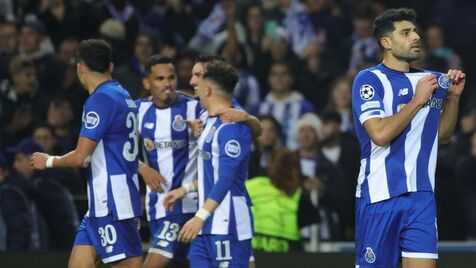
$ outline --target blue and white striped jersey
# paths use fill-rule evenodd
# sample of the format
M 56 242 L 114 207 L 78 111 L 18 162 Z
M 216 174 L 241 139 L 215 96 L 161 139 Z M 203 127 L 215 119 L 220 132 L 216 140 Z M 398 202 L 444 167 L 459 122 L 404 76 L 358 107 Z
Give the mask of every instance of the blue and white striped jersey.
M 406 73 L 392 70 L 381 64 L 374 67 L 361 71 L 354 80 L 352 100 L 355 126 L 361 149 L 361 163 L 356 196 L 364 198 L 369 203 L 373 203 L 403 194 L 407 192 L 424 191 L 433 191 L 434 187 L 437 151 L 438 145 L 438 131 L 440 116 L 443 107 L 445 95 L 450 84 L 449 76 L 440 73 L 416 70 Z M 429 74 L 433 74 L 438 78 L 439 88 L 434 92 L 425 106 L 421 108 L 404 131 L 388 144 L 383 146 L 378 146 L 372 142 L 363 125 L 366 120 L 377 117 L 389 117 L 399 112 L 405 105 L 411 101 L 414 95 L 417 83 L 420 79 Z
M 209 117 L 206 122 L 204 129 L 198 140 L 198 178 L 199 206 L 202 207 L 206 199 L 211 198 L 220 204 L 213 214 L 206 220 L 200 234 L 228 235 L 233 235 L 239 240 L 251 239 L 253 235 L 253 222 L 250 207 L 250 200 L 244 184 L 247 177 L 249 157 L 251 144 L 251 132 L 249 127 L 243 123 L 222 123 L 218 117 Z
M 141 215 L 141 206 L 137 173 L 138 165 L 138 134 L 137 107 L 127 91 L 116 81 L 111 80 L 101 84 L 87 100 L 84 106 L 80 137 L 88 138 L 97 141 L 98 143 L 91 157 L 88 169 L 88 185 L 87 190 L 89 202 L 89 209 L 86 216 L 93 217 L 113 216 L 114 220 L 120 220 L 132 218 Z
M 261 115 L 271 115 L 279 122 L 282 128 L 283 141 L 288 148 L 293 150 L 298 148 L 296 136 L 294 132 L 296 123 L 303 114 L 314 112 L 314 108 L 312 104 L 306 100 L 301 93 L 294 91 L 285 99 L 281 100 L 276 99 L 270 92 L 266 97 L 259 107 L 258 114 Z
M 153 168 L 157 170 L 167 180 L 168 184 L 163 193 L 155 193 L 147 186 L 146 205 L 147 216 L 148 220 L 156 220 L 172 214 L 195 213 L 197 210 L 198 201 L 196 192 L 191 192 L 183 199 L 177 202 L 172 211 L 165 211 L 163 204 L 163 200 L 169 190 L 181 187 L 184 183 L 188 183 L 197 178 L 196 169 L 196 163 L 197 145 L 196 140 L 191 129 L 187 127 L 186 120 L 197 120 L 202 109 L 198 101 L 177 93 L 177 100 L 171 107 L 164 109 L 157 108 L 151 100 L 144 99 L 136 101 L 139 108 L 139 131 L 144 147 L 144 157 L 147 163 Z

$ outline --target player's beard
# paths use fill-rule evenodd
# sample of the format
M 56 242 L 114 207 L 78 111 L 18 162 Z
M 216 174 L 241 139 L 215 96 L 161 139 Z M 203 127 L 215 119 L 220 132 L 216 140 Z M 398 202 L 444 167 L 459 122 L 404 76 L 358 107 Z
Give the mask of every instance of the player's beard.
M 421 51 L 418 52 L 406 51 L 402 53 L 395 53 L 394 56 L 396 58 L 405 61 L 409 63 L 419 60 L 421 57 Z

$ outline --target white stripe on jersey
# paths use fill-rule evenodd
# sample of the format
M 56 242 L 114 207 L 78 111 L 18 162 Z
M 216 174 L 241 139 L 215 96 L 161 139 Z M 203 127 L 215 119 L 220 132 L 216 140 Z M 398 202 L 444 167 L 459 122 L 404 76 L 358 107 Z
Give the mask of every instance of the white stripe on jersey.
M 230 190 L 226 195 L 223 200 L 218 207 L 214 212 L 211 232 L 214 234 L 228 234 L 229 225 L 230 221 L 231 197 Z M 221 124 L 215 132 L 213 136 L 212 149 L 212 159 L 214 182 L 215 186 L 219 178 L 219 155 L 218 134 L 223 126 L 227 124 Z M 203 203 L 199 206 L 202 207 Z
M 361 197 L 361 186 L 365 179 L 365 171 L 367 163 L 367 159 L 365 158 L 360 160 L 360 168 L 358 178 L 358 183 L 356 189 L 356 197 Z
M 91 166 L 93 188 L 94 190 L 94 205 L 95 217 L 102 217 L 108 215 L 107 198 L 107 191 L 108 177 L 105 152 L 103 141 L 101 138 L 92 155 L 90 164 Z M 130 198 L 126 201 L 130 202 Z
M 145 113 L 146 113 L 153 103 L 154 102 L 143 102 L 142 104 L 141 102 L 138 108 L 138 115 L 139 129 L 139 133 L 141 130 L 141 126 L 143 125 L 143 121 Z M 147 159 L 146 157 L 145 159 Z
M 117 213 L 123 217 L 128 218 L 134 218 L 134 213 L 133 208 L 131 202 L 122 202 L 122 200 L 132 200 L 129 192 L 129 188 L 127 182 L 127 178 L 125 174 L 121 174 L 119 175 L 111 175 L 110 180 L 112 193 L 112 197 L 114 200 L 116 207 Z M 137 181 L 137 175 L 134 175 L 134 180 Z
M 249 214 L 243 212 L 247 212 L 248 210 L 247 202 L 245 197 L 243 196 L 234 196 L 233 198 L 234 212 L 236 223 L 237 232 L 238 236 L 238 240 L 241 241 L 246 239 L 250 239 L 252 236 L 251 218 Z

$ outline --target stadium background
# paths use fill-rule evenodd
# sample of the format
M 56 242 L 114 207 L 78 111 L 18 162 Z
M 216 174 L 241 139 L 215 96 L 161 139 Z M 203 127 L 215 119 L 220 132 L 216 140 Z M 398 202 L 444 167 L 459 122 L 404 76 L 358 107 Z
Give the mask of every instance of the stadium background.
M 322 220 L 319 225 L 340 226 L 325 233 L 318 231 L 316 244 L 306 251 L 322 251 L 335 253 L 285 253 L 278 255 L 257 254 L 258 267 L 282 267 L 302 262 L 302 267 L 342 267 L 352 265 L 353 191 L 355 187 L 359 153 L 353 132 L 349 93 L 353 76 L 361 69 L 379 63 L 381 55 L 371 32 L 371 20 L 387 8 L 409 6 L 417 11 L 425 56 L 414 66 L 444 72 L 451 68 L 462 68 L 469 77 L 460 108 L 460 118 L 457 129 L 449 144 L 439 147 L 436 186 L 440 241 L 459 241 L 442 244 L 442 257 L 438 267 L 473 267 L 468 264 L 475 259 L 476 245 L 471 242 L 476 238 L 476 184 L 474 180 L 476 156 L 476 97 L 472 78 L 476 73 L 476 21 L 476 4 L 469 0 L 405 1 L 297 0 L 228 1 L 188 0 L 125 1 L 57 0 L 18 1 L 0 0 L 0 133 L 1 171 L 9 170 L 8 179 L 41 185 L 42 195 L 30 198 L 28 190 L 22 187 L 30 203 L 36 203 L 46 235 L 33 252 L 31 244 L 21 245 L 13 252 L 0 253 L 0 267 L 21 267 L 26 266 L 49 267 L 65 265 L 74 231 L 62 228 L 64 217 L 74 226 L 87 209 L 85 180 L 83 170 L 54 170 L 45 174 L 29 173 L 8 149 L 32 137 L 49 153 L 62 154 L 74 148 L 81 119 L 82 106 L 87 95 L 76 79 L 74 55 L 80 40 L 97 36 L 106 40 L 113 46 L 114 75 L 135 98 L 147 96 L 141 85 L 142 63 L 150 55 L 157 53 L 175 58 L 179 90 L 192 93 L 189 83 L 194 58 L 199 54 L 222 55 L 240 70 L 241 81 L 236 90 L 236 97 L 248 112 L 257 115 L 272 115 L 281 123 L 282 133 L 271 127 L 270 136 L 257 140 L 254 165 L 250 165 L 250 178 L 265 173 L 266 165 L 262 160 L 280 146 L 286 146 L 300 154 L 306 151 L 306 140 L 297 138 L 296 129 L 306 124 L 314 129 L 317 140 L 313 145 L 323 158 L 332 158 L 334 146 L 346 149 L 343 159 L 327 159 L 332 170 L 317 174 L 302 167 L 304 175 L 329 178 L 326 189 L 332 189 L 334 181 L 340 180 L 338 192 L 331 201 L 321 202 L 319 210 L 327 220 Z M 270 114 L 264 106 L 273 104 L 273 93 L 280 90 L 290 91 L 296 96 L 304 96 L 305 101 L 300 100 L 291 104 L 300 106 L 304 101 L 321 121 L 292 115 Z M 280 80 L 269 71 L 283 62 L 291 69 L 282 73 L 289 80 Z M 311 180 L 303 178 L 302 186 L 304 191 L 311 193 L 319 187 Z M 148 241 L 147 222 L 142 221 L 142 234 L 144 241 Z M 27 146 L 16 153 L 28 153 L 32 148 Z M 278 84 L 291 84 L 288 88 L 279 88 Z M 76 213 L 69 212 L 74 204 Z M 273 265 L 263 260 L 277 261 Z M 41 206 L 49 206 L 44 212 Z

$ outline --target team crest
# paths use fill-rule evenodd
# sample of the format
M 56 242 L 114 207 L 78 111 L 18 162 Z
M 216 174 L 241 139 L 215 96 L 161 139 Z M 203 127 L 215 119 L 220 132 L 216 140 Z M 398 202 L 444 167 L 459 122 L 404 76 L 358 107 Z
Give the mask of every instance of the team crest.
M 360 95 L 363 100 L 369 100 L 373 98 L 375 93 L 375 91 L 373 87 L 371 85 L 365 84 L 360 89 Z
M 144 141 L 144 145 L 147 151 L 151 151 L 154 150 L 154 142 L 150 139 L 149 138 L 145 138 Z
M 369 263 L 374 263 L 376 259 L 376 257 L 371 247 L 367 247 L 366 249 L 365 258 L 366 262 Z
M 206 137 L 205 141 L 207 142 L 205 143 L 208 143 L 212 141 L 214 134 L 215 130 L 216 132 L 216 128 L 217 127 L 213 126 Z
M 438 78 L 438 82 L 439 86 L 446 89 L 449 88 L 450 84 L 451 84 L 451 80 L 449 76 L 450 75 L 444 74 L 442 75 Z
M 172 128 L 176 131 L 178 132 L 182 131 L 186 129 L 186 123 L 183 119 L 181 115 L 176 115 L 172 124 Z

